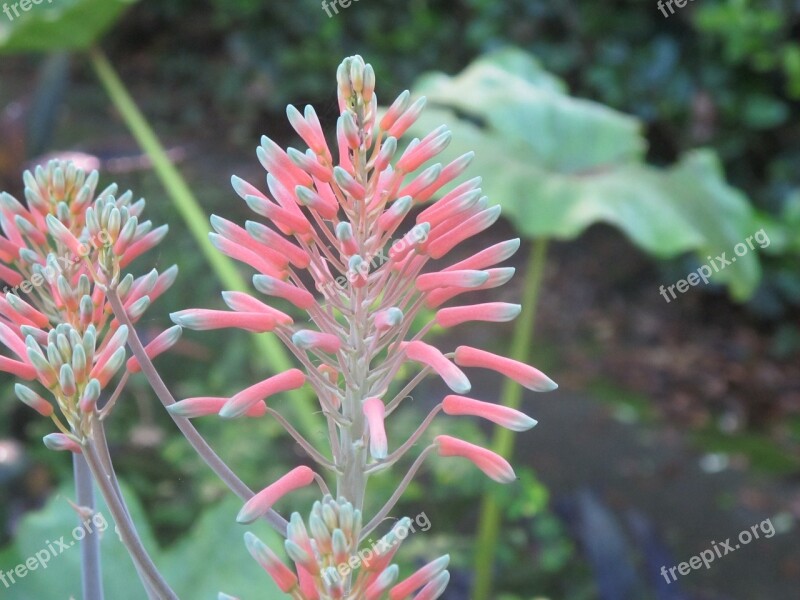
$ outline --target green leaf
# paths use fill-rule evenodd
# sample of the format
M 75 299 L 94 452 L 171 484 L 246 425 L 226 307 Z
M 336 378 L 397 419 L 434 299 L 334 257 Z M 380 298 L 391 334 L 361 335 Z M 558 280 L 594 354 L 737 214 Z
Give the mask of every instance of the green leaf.
M 47 52 L 59 50 L 85 50 L 94 45 L 97 41 L 135 0 L 22 0 L 3 4 L 3 11 L 7 5 L 8 9 L 0 18 L 0 53 L 35 52 Z M 29 10 L 23 10 L 23 6 L 27 6 Z
M 180 598 L 216 598 L 219 590 L 243 598 L 280 597 L 280 592 L 271 579 L 248 554 L 243 539 L 245 529 L 236 523 L 235 517 L 242 504 L 232 496 L 205 513 L 183 541 L 165 550 L 159 549 L 152 535 L 146 519 L 133 493 L 123 486 L 123 492 L 143 543 L 166 579 Z M 33 598 L 81 598 L 80 552 L 72 532 L 79 523 L 77 515 L 67 500 L 75 499 L 72 487 L 65 487 L 55 494 L 42 510 L 27 514 L 22 520 L 13 545 L 0 553 L 0 569 L 7 573 L 38 553 L 50 552 L 50 546 L 58 552 L 47 561 L 47 566 L 27 573 L 7 588 L 0 582 L 3 600 L 29 600 Z M 95 523 L 97 531 L 101 531 L 102 570 L 106 596 L 115 600 L 141 600 L 145 595 L 131 560 L 115 532 L 113 522 L 105 503 L 100 499 Z M 280 555 L 282 545 L 277 535 L 265 524 L 258 523 L 249 528 Z M 63 540 L 67 548 L 60 547 L 56 540 Z
M 482 176 L 484 190 L 492 201 L 502 204 L 506 216 L 525 238 L 574 239 L 594 223 L 607 223 L 620 229 L 636 245 L 659 259 L 694 251 L 705 264 L 708 255 L 733 254 L 733 247 L 759 230 L 758 220 L 745 195 L 728 185 L 715 155 L 708 151 L 691 152 L 670 168 L 660 168 L 644 163 L 645 143 L 638 120 L 593 102 L 568 97 L 559 81 L 543 72 L 537 61 L 519 50 L 507 49 L 482 57 L 454 78 L 440 74 L 423 76 L 414 92 L 428 96 L 430 105 L 408 133 L 420 137 L 444 122 L 451 128 L 454 140 L 439 158 L 444 163 L 472 149 L 476 156 L 470 172 Z M 713 276 L 715 282 L 728 284 L 733 297 L 743 300 L 754 291 L 760 276 L 756 247 Z

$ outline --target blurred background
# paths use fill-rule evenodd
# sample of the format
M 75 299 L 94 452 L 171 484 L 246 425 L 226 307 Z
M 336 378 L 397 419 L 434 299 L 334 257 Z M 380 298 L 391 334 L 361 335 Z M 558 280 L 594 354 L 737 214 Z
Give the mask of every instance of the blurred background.
M 285 117 L 285 104 L 313 104 L 330 132 L 336 119 L 335 70 L 342 58 L 358 52 L 376 68 L 378 98 L 386 105 L 405 88 L 428 96 L 431 106 L 412 133 L 418 137 L 444 122 L 455 132 L 447 157 L 476 150 L 468 176 L 482 175 L 490 200 L 505 207 L 500 223 L 454 254 L 466 256 L 497 241 L 521 236 L 515 278 L 490 299 L 531 304 L 532 327 L 471 325 L 435 333 L 442 348 L 477 341 L 502 355 L 514 350 L 561 384 L 554 394 L 522 396 L 521 405 L 540 425 L 516 438 L 513 460 L 521 481 L 500 489 L 465 462 L 431 461 L 394 514 L 427 514 L 432 528 L 409 538 L 400 560 L 405 569 L 443 551 L 453 554 L 453 578 L 446 599 L 473 598 L 476 553 L 494 563 L 492 600 L 756 599 L 795 600 L 800 588 L 800 22 L 800 0 L 697 0 L 662 12 L 654 1 L 358 0 L 329 16 L 317 0 L 287 2 L 250 0 L 55 0 L 12 18 L 0 12 L 0 188 L 22 198 L 22 171 L 54 154 L 71 156 L 148 200 L 148 218 L 170 224 L 170 235 L 155 253 L 138 260 L 139 271 L 179 264 L 179 280 L 141 323 L 142 335 L 161 331 L 175 309 L 221 306 L 222 277 L 201 251 L 206 241 L 186 224 L 187 203 L 163 186 L 163 160 L 140 142 L 148 123 L 137 123 L 123 101 L 127 88 L 205 212 L 242 222 L 249 213 L 229 187 L 230 174 L 263 181 L 254 150 L 262 133 L 285 145 L 299 144 Z M 142 379 L 134 378 L 109 427 L 113 456 L 149 540 L 181 582 L 184 598 L 211 598 L 221 589 L 244 598 L 271 597 L 266 576 L 249 560 L 233 517 L 238 505 L 184 442 Z M 9 570 L 46 541 L 70 531 L 69 458 L 46 451 L 40 441 L 51 427 L 13 397 L 11 377 L 0 373 L 0 569 Z M 186 333 L 179 346 L 157 364 L 176 397 L 231 394 L 274 370 L 274 360 L 245 333 Z M 269 420 L 231 424 L 208 419 L 198 425 L 249 486 L 264 486 L 303 455 Z M 77 579 L 76 556 L 64 556 L 52 567 L 0 592 L 3 598 L 63 598 Z M 660 573 L 768 518 L 775 531 L 669 584 Z M 431 379 L 397 418 L 389 439 L 406 437 L 446 389 Z M 123 554 L 109 554 L 106 576 L 114 599 L 139 598 Z M 497 542 L 487 549 L 476 540 L 477 523 L 487 494 L 504 515 Z M 661 292 L 724 254 L 738 260 L 673 296 Z M 492 445 L 493 432 L 477 424 L 451 418 L 435 430 Z M 498 377 L 475 376 L 474 398 L 515 401 Z M 375 479 L 370 493 L 385 498 L 404 472 Z

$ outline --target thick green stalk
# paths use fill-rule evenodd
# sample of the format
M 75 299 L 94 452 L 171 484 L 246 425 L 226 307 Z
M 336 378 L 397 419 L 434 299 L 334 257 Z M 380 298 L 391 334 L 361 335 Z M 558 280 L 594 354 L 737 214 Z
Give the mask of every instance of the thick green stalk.
M 547 256 L 547 238 L 535 240 L 529 259 L 525 275 L 521 312 L 512 341 L 511 358 L 521 361 L 527 361 L 533 335 L 538 299 Z M 475 571 L 476 575 L 475 584 L 472 596 L 473 600 L 490 600 L 491 594 L 495 553 L 501 521 L 501 513 L 496 493 L 488 492 L 482 500 L 476 545 Z M 513 452 L 513 431 L 497 426 L 493 438 L 492 449 L 499 454 L 510 459 Z M 522 387 L 511 380 L 506 380 L 500 398 L 501 404 L 518 410 L 522 399 Z
M 201 250 L 220 281 L 226 288 L 241 291 L 248 291 L 248 287 L 232 261 L 215 249 L 208 239 L 208 219 L 187 183 L 170 159 L 160 141 L 102 50 L 95 48 L 90 53 L 92 67 L 112 102 L 138 144 L 151 160 L 155 172 L 199 245 Z M 269 335 L 257 335 L 256 341 L 267 365 L 275 372 L 286 370 L 294 366 L 276 337 Z M 308 439 L 313 439 L 317 431 L 317 421 L 314 416 L 315 412 L 309 394 L 298 390 L 290 393 L 293 397 L 292 404 L 301 429 Z

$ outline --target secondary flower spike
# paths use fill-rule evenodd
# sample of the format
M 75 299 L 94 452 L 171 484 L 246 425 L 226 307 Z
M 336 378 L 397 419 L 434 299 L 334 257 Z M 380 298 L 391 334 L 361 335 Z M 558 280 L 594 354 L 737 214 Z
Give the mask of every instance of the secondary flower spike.
M 482 193 L 480 177 L 457 182 L 475 156 L 470 151 L 447 163 L 437 160 L 454 137 L 445 124 L 419 139 L 402 139 L 405 132 L 417 121 L 427 101 L 404 91 L 385 111 L 379 108 L 374 70 L 357 55 L 343 60 L 336 75 L 339 116 L 329 124 L 331 143 L 313 107 L 287 107 L 287 117 L 303 147 L 284 149 L 265 135 L 256 148 L 256 157 L 267 173 L 260 186 L 233 176 L 231 186 L 255 216 L 239 225 L 219 216 L 211 217 L 213 245 L 251 270 L 257 297 L 241 292 L 224 292 L 223 299 L 231 311 L 192 308 L 171 315 L 176 324 L 193 329 L 241 328 L 262 335 L 275 335 L 296 360 L 318 402 L 319 431 L 327 438 L 327 448 L 318 450 L 322 437 L 306 439 L 275 406 L 264 407 L 266 392 L 254 385 L 219 406 L 218 399 L 194 398 L 180 402 L 169 410 L 190 417 L 214 413 L 226 418 L 263 410 L 279 422 L 318 467 L 316 478 L 308 467 L 293 471 L 246 503 L 238 519 L 246 523 L 264 514 L 283 495 L 316 479 L 323 491 L 336 490 L 314 509 L 306 526 L 296 513 L 291 516 L 284 550 L 295 567 L 290 578 L 270 555 L 255 553 L 283 589 L 292 585 L 291 594 L 304 600 L 413 598 L 433 600 L 442 594 L 450 577 L 443 558 L 398 585 L 400 574 L 392 563 L 403 529 L 386 535 L 389 552 L 359 561 L 360 567 L 348 566 L 367 537 L 384 522 L 423 461 L 408 458 L 415 454 L 466 457 L 496 481 L 507 483 L 516 479 L 512 467 L 496 453 L 442 434 L 431 443 L 428 428 L 440 414 L 481 417 L 518 432 L 531 428 L 536 422 L 520 412 L 466 397 L 472 386 L 462 367 L 490 368 L 540 392 L 556 388 L 554 382 L 532 367 L 470 347 L 441 348 L 426 337 L 432 329 L 466 327 L 478 320 L 499 328 L 519 315 L 520 305 L 486 300 L 459 303 L 461 294 L 483 294 L 510 281 L 515 269 L 501 265 L 519 249 L 519 239 L 506 240 L 469 255 L 463 251 L 499 219 L 501 209 Z M 405 410 L 416 385 L 434 373 L 454 392 L 432 411 L 409 437 L 392 435 L 393 413 Z M 361 523 L 370 477 L 397 464 L 414 465 L 382 508 Z M 426 309 L 436 309 L 432 321 L 419 326 Z M 469 257 L 457 260 L 449 258 L 457 253 Z M 411 381 L 395 381 L 401 373 Z

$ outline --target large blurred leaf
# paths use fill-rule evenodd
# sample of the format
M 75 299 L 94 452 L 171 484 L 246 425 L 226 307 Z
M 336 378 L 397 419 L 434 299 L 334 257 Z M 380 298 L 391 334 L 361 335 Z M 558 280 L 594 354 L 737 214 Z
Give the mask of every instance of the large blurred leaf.
M 23 11 L 20 7 L 21 2 L 8 3 L 13 20 L 8 19 L 6 13 L 0 16 L 0 53 L 31 52 L 45 52 L 59 50 L 86 50 L 94 44 L 135 0 L 40 0 L 36 3 L 31 1 L 23 3 L 30 7 L 28 11 Z M 19 16 L 15 16 L 11 6 L 16 6 Z
M 181 598 L 216 598 L 219 590 L 244 598 L 280 597 L 280 593 L 270 578 L 248 554 L 243 541 L 244 528 L 236 523 L 235 517 L 242 503 L 231 497 L 207 512 L 181 542 L 165 550 L 157 548 L 143 513 L 131 491 L 124 492 L 142 540 L 166 579 Z M 80 598 L 80 551 L 72 533 L 78 522 L 76 514 L 66 499 L 75 498 L 70 487 L 55 495 L 43 510 L 29 514 L 21 522 L 14 545 L 0 553 L 0 569 L 8 572 L 48 547 L 49 543 L 62 538 L 69 548 L 50 560 L 46 569 L 37 568 L 8 588 L 0 584 L 3 600 L 25 600 L 55 598 Z M 117 600 L 141 600 L 145 595 L 129 556 L 114 531 L 114 526 L 105 503 L 100 503 L 99 512 L 108 524 L 101 541 L 103 578 L 107 597 Z M 282 544 L 265 524 L 257 524 L 250 528 L 277 552 Z
M 483 176 L 483 186 L 492 201 L 503 204 L 504 211 L 523 236 L 573 239 L 594 223 L 603 222 L 618 227 L 638 246 L 657 257 L 665 258 L 692 251 L 704 261 L 723 252 L 733 255 L 733 247 L 761 228 L 746 197 L 726 183 L 716 157 L 708 151 L 694 151 L 670 168 L 658 168 L 644 163 L 645 143 L 638 120 L 593 102 L 569 97 L 560 81 L 543 71 L 537 61 L 522 51 L 508 49 L 485 55 L 455 77 L 437 74 L 422 76 L 414 92 L 427 96 L 431 104 L 409 133 L 420 137 L 444 122 L 453 130 L 453 141 L 440 159 L 444 162 L 472 149 L 477 154 L 471 172 Z M 761 273 L 755 251 L 750 251 L 713 277 L 716 282 L 728 284 L 733 297 L 743 299 L 753 292 Z

